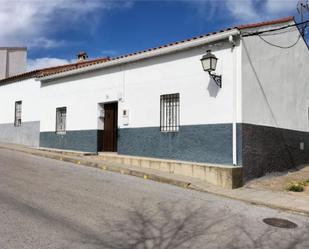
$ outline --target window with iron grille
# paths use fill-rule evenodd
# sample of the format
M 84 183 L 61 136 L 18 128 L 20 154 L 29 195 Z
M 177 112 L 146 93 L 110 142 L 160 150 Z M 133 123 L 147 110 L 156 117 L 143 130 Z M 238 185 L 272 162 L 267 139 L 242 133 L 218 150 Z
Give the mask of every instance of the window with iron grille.
M 15 115 L 14 126 L 21 126 L 22 121 L 21 117 L 22 111 L 22 101 L 16 101 L 15 104 Z
M 60 108 L 56 108 L 56 133 L 62 134 L 66 132 L 66 107 L 62 107 Z
M 179 93 L 174 93 L 176 94 L 171 94 L 161 95 L 160 98 L 160 130 L 163 132 L 175 132 L 179 131 L 179 122 L 180 118 L 179 111 L 180 113 L 179 106 Z

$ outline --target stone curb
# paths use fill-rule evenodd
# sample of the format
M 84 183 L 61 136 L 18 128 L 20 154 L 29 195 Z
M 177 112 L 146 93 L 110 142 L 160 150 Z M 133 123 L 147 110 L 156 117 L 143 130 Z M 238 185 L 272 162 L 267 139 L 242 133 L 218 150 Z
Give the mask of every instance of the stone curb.
M 309 218 L 309 209 L 293 208 L 281 205 L 274 204 L 272 203 L 259 200 L 256 200 L 245 198 L 227 194 L 216 191 L 210 191 L 206 189 L 203 189 L 202 192 L 205 192 L 228 198 L 231 199 L 239 201 L 242 201 L 253 205 L 264 206 L 270 208 L 279 210 L 284 211 L 295 213 L 305 216 L 308 216 Z
M 164 183 L 196 191 L 209 193 L 228 198 L 256 205 L 264 206 L 275 209 L 296 213 L 307 216 L 309 216 L 309 209 L 293 208 L 281 205 L 273 204 L 273 203 L 236 196 L 225 192 L 225 189 L 221 192 L 208 189 L 200 187 L 192 183 L 192 182 L 174 179 L 169 178 L 150 173 L 144 173 L 144 172 L 132 169 L 124 168 L 112 165 L 108 165 L 103 163 L 98 163 L 85 160 L 81 158 L 78 159 L 61 153 L 58 155 L 46 153 L 46 152 L 33 149 L 31 151 L 22 149 L 2 146 L 0 144 L 0 148 L 24 153 L 42 157 L 61 161 L 68 162 L 89 167 L 97 168 L 103 170 L 124 174 L 151 180 L 158 182 Z M 236 190 L 230 190 L 233 191 L 238 191 Z
M 112 165 L 108 165 L 103 163 L 97 163 L 85 160 L 80 158 L 80 159 L 63 154 L 57 155 L 45 153 L 39 150 L 31 151 L 15 148 L 0 146 L 0 148 L 24 153 L 42 157 L 56 160 L 61 161 L 68 162 L 79 165 L 96 168 L 103 170 L 110 171 L 115 173 L 119 173 L 138 177 L 155 181 L 169 184 L 174 185 L 185 188 L 188 188 L 196 190 L 203 191 L 197 187 L 193 187 L 191 183 L 185 181 L 173 179 L 168 178 L 149 173 L 145 173 L 141 171 L 125 168 L 120 167 Z M 56 151 L 51 153 L 57 153 Z
M 55 153 L 63 155 L 76 156 L 88 156 L 97 155 L 97 153 L 89 152 L 71 151 L 67 150 L 63 150 L 44 148 L 38 147 L 40 148 L 31 147 L 28 149 L 32 149 L 38 151 L 44 152 Z

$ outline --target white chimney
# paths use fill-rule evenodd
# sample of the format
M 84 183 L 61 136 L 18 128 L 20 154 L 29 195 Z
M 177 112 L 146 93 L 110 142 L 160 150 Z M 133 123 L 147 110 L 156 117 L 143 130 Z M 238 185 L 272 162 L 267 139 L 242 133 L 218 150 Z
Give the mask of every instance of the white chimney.
M 88 56 L 86 52 L 83 51 L 79 53 L 77 57 L 78 57 L 78 61 L 84 61 L 88 59 Z
M 21 74 L 26 72 L 27 68 L 27 48 L 13 47 L 0 47 L 0 80 L 6 78 L 16 75 Z

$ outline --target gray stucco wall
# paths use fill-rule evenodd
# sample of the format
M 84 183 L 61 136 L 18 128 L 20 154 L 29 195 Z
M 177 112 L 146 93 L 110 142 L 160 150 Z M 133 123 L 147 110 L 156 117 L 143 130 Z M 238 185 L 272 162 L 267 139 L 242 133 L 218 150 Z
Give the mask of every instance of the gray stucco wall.
M 54 132 L 40 132 L 40 147 L 44 147 L 61 149 L 68 150 L 73 150 L 89 152 L 97 152 L 100 148 L 102 146 L 101 142 L 103 137 L 103 131 L 99 130 L 80 130 L 76 131 L 68 131 L 63 135 L 57 134 Z
M 127 128 L 118 130 L 118 154 L 137 156 L 152 157 L 165 159 L 186 160 L 184 161 L 202 162 L 224 164 L 232 164 L 232 124 L 211 124 L 209 125 L 181 126 L 179 132 L 160 132 L 160 127 L 140 128 Z M 67 131 L 65 135 L 60 135 L 53 132 L 40 132 L 40 146 L 53 148 L 93 152 L 102 151 L 102 145 L 103 131 L 97 130 L 82 130 L 78 131 Z
M 0 142 L 9 143 L 21 144 L 24 145 L 36 147 L 39 146 L 40 126 L 40 122 L 38 121 L 34 121 L 32 122 L 23 122 L 21 126 L 17 127 L 15 127 L 13 123 L 4 124 L 0 124 Z
M 243 149 L 243 138 L 242 125 L 243 124 L 239 123 L 237 125 L 237 132 L 236 130 L 237 134 L 237 166 L 242 166 L 243 162 L 243 153 L 242 155 Z
M 160 127 L 140 128 L 132 128 L 120 129 L 118 136 L 118 153 L 120 154 L 159 158 L 180 160 L 196 162 L 202 162 L 224 164 L 232 164 L 232 124 L 210 124 L 208 125 L 203 125 L 181 126 L 179 132 L 172 132 L 166 133 L 160 132 Z
M 253 124 L 263 126 L 275 127 L 293 130 L 308 130 L 308 124 L 309 90 L 308 92 L 309 72 L 308 68 L 309 62 L 309 51 L 307 46 L 302 37 L 297 44 L 289 49 L 281 49 L 273 47 L 266 43 L 257 36 L 243 37 L 242 56 L 242 92 L 241 96 L 242 108 L 242 123 Z M 299 31 L 295 28 L 293 32 L 282 32 L 280 35 L 268 36 L 267 41 L 276 44 L 280 44 L 284 46 L 288 44 L 293 44 L 299 37 Z
M 267 173 L 272 172 L 285 171 L 294 167 L 305 163 L 309 163 L 309 132 L 305 132 L 257 125 L 247 124 L 241 124 L 242 134 L 242 149 L 243 165 L 244 179 L 247 180 L 262 176 Z M 304 142 L 304 150 L 300 150 L 300 143 Z

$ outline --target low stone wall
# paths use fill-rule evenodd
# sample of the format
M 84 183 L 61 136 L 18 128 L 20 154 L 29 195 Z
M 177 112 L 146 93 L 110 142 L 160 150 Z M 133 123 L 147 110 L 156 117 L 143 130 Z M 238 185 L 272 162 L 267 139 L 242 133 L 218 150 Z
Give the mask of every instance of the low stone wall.
M 99 153 L 103 160 L 144 168 L 148 168 L 162 171 L 174 174 L 182 175 L 197 178 L 208 182 L 221 187 L 230 189 L 240 187 L 242 186 L 242 167 L 229 166 L 223 165 L 214 165 L 180 161 L 170 160 L 164 160 L 152 158 L 138 157 L 119 155 L 111 153 Z

